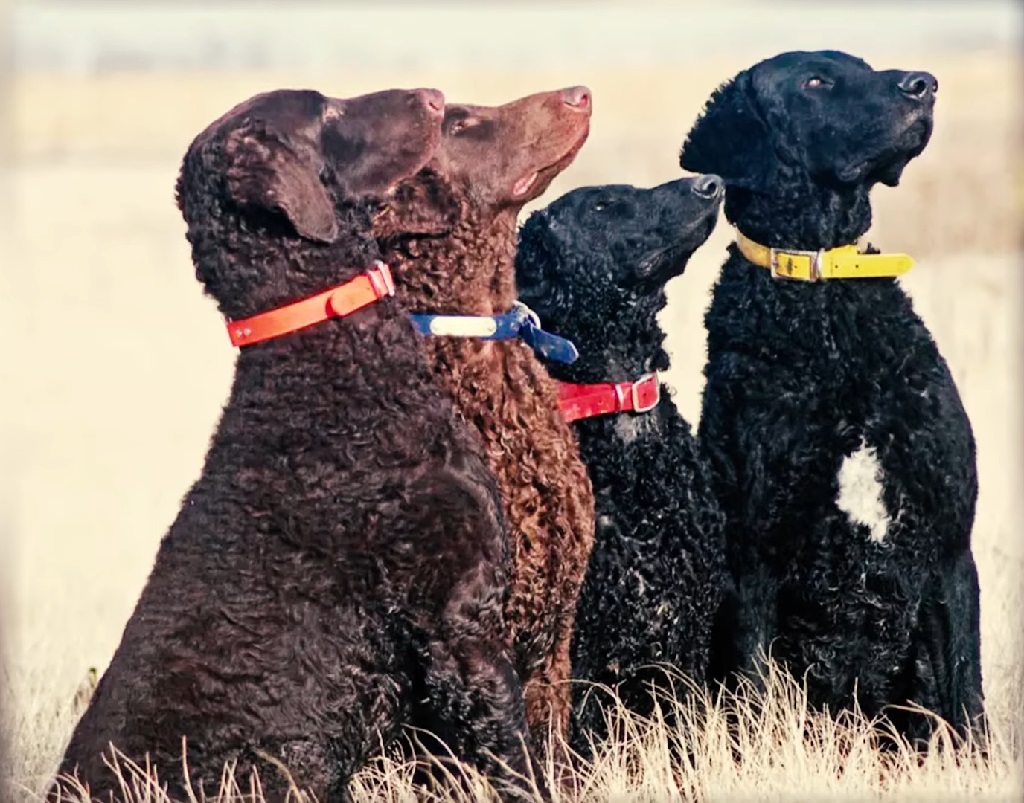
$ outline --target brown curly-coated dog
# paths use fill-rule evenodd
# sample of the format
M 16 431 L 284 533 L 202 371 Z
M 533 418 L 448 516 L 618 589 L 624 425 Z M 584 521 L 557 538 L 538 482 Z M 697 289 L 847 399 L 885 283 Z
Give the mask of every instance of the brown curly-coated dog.
M 176 189 L 198 278 L 238 337 L 261 337 L 241 344 L 231 391 L 201 472 L 160 545 L 154 566 L 115 653 L 71 738 L 49 801 L 76 799 L 81 784 L 99 801 L 138 799 L 107 760 L 111 742 L 137 766 L 157 769 L 171 801 L 213 799 L 229 762 L 244 789 L 257 770 L 266 803 L 294 801 L 296 788 L 321 801 L 346 802 L 349 781 L 372 757 L 405 741 L 405 727 L 425 729 L 442 741 L 436 757 L 461 759 L 488 775 L 507 801 L 533 792 L 517 777 L 528 772 L 524 703 L 503 620 L 507 544 L 498 491 L 475 433 L 459 417 L 424 358 L 420 338 L 377 264 L 380 254 L 371 217 L 397 183 L 414 175 L 435 152 L 441 137 L 443 95 L 434 90 L 389 90 L 349 99 L 329 98 L 311 90 L 278 90 L 256 96 L 223 115 L 195 139 L 184 158 Z
M 456 337 L 434 337 L 424 341 L 435 372 L 452 391 L 462 415 L 481 432 L 491 467 L 498 479 L 512 541 L 513 563 L 506 612 L 518 668 L 525 683 L 527 718 L 535 746 L 544 745 L 550 728 L 564 735 L 570 707 L 570 642 L 577 598 L 594 536 L 594 500 L 587 472 L 579 457 L 575 436 L 558 411 L 556 389 L 540 359 L 520 340 L 493 341 Z M 554 177 L 570 164 L 589 133 L 590 93 L 584 86 L 531 95 L 498 107 L 449 104 L 446 108 L 442 144 L 437 154 L 418 175 L 399 184 L 384 214 L 403 218 L 393 229 L 419 233 L 381 242 L 410 311 L 440 314 L 485 315 L 506 313 L 516 299 L 514 272 L 517 213 L 531 200 L 541 195 Z

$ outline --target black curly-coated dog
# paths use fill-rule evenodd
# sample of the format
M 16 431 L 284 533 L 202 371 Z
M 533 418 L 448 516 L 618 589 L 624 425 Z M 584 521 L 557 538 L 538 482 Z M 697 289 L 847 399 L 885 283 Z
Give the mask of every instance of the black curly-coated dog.
M 605 694 L 593 684 L 612 686 L 630 711 L 643 715 L 652 713 L 655 689 L 685 694 L 685 684 L 665 676 L 666 663 L 699 684 L 705 680 L 712 623 L 721 598 L 725 576 L 723 518 L 689 423 L 682 417 L 656 373 L 670 368 L 657 316 L 666 304 L 665 283 L 683 272 L 690 256 L 714 230 L 724 188 L 717 176 L 678 180 L 650 189 L 613 185 L 575 189 L 530 216 L 521 229 L 516 262 L 516 280 L 520 298 L 537 312 L 545 328 L 573 340 L 581 355 L 572 365 L 548 364 L 549 372 L 560 381 L 561 406 L 574 425 L 595 492 L 597 517 L 596 536 L 579 601 L 572 652 L 574 703 L 570 736 L 574 749 L 588 755 L 591 739 L 606 737 Z
M 876 71 L 859 58 L 832 51 L 785 53 L 756 64 L 716 90 L 682 146 L 680 164 L 687 170 L 719 173 L 726 182 L 725 215 L 738 231 L 707 311 L 708 357 L 699 439 L 710 457 L 717 492 L 726 511 L 729 560 L 735 580 L 715 642 L 718 674 L 754 670 L 765 651 L 806 681 L 811 703 L 835 712 L 858 704 L 867 715 L 888 714 L 898 731 L 913 739 L 930 734 L 932 721 L 899 708 L 913 702 L 938 713 L 962 733 L 983 722 L 978 581 L 970 545 L 978 489 L 973 433 L 947 365 L 895 277 L 910 264 L 902 255 L 866 256 L 852 246 L 871 226 L 870 190 L 878 183 L 896 187 L 907 164 L 924 150 L 932 131 L 937 80 L 928 72 Z
M 185 157 L 176 189 L 198 277 L 227 320 L 232 341 L 242 346 L 230 395 L 199 477 L 159 549 L 154 567 L 108 669 L 70 741 L 60 769 L 88 784 L 94 797 L 122 796 L 101 756 L 111 743 L 140 765 L 148 757 L 175 800 L 186 800 L 186 786 L 215 795 L 225 762 L 235 762 L 240 782 L 258 768 L 266 800 L 283 801 L 289 789 L 281 764 L 298 786 L 322 800 L 345 800 L 349 778 L 407 724 L 429 727 L 461 757 L 504 780 L 500 760 L 514 770 L 526 770 L 523 690 L 511 663 L 502 613 L 507 542 L 494 479 L 486 468 L 481 446 L 457 417 L 426 364 L 421 343 L 380 264 L 372 221 L 394 184 L 418 171 L 437 150 L 444 103 L 437 90 L 391 90 L 342 101 L 311 91 L 281 90 L 257 96 L 227 113 L 195 138 Z M 187 738 L 188 780 L 182 773 L 182 738 Z

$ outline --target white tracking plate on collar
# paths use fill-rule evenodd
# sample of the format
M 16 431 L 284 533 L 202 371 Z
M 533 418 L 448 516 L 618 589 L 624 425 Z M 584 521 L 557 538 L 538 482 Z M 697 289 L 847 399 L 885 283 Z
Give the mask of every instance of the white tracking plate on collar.
M 488 337 L 494 335 L 497 330 L 497 324 L 493 317 L 447 316 L 433 316 L 429 322 L 430 334 L 436 336 L 477 337 Z

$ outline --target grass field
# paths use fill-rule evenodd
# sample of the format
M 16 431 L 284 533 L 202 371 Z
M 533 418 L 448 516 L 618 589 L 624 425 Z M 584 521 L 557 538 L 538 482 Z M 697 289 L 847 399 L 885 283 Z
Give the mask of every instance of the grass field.
M 595 112 L 590 142 L 541 202 L 577 185 L 604 182 L 651 184 L 678 176 L 676 154 L 683 135 L 712 86 L 746 64 L 739 59 L 686 72 L 498 74 L 370 72 L 339 75 L 127 75 L 98 78 L 20 77 L 14 87 L 14 170 L 2 197 L 13 205 L 14 228 L 0 246 L 0 334 L 7 345 L 0 455 L 0 525 L 7 662 L 0 689 L 10 720 L 13 760 L 5 779 L 17 799 L 34 800 L 52 772 L 77 714 L 75 695 L 91 667 L 104 670 L 151 566 L 157 544 L 198 470 L 230 381 L 234 355 L 211 302 L 200 296 L 172 191 L 178 161 L 193 134 L 227 107 L 255 91 L 282 85 L 312 85 L 339 96 L 387 86 L 439 86 L 451 100 L 498 102 L 541 89 L 588 82 L 595 94 Z M 769 699 L 744 703 L 742 766 L 732 761 L 718 708 L 688 733 L 696 755 L 694 766 L 670 766 L 665 729 L 637 724 L 636 739 L 610 749 L 581 780 L 581 800 L 628 793 L 641 799 L 765 800 L 822 799 L 1019 800 L 1024 790 L 1021 714 L 1024 709 L 1020 579 L 1024 565 L 1021 428 L 1022 338 L 1020 309 L 1024 190 L 1021 162 L 1020 60 L 995 56 L 914 62 L 936 73 L 941 81 L 935 138 L 898 189 L 877 189 L 873 244 L 917 256 L 918 265 L 903 281 L 953 367 L 978 440 L 981 487 L 974 543 L 981 578 L 984 674 L 995 734 L 990 760 L 957 766 L 948 759 L 884 764 L 869 747 L 863 724 L 819 725 L 818 739 L 804 739 L 798 691 L 777 682 Z M 704 341 L 701 315 L 730 233 L 724 221 L 673 286 L 664 318 L 674 358 L 673 382 L 683 413 L 698 421 Z M 364 800 L 409 796 L 401 768 L 387 767 L 357 782 Z

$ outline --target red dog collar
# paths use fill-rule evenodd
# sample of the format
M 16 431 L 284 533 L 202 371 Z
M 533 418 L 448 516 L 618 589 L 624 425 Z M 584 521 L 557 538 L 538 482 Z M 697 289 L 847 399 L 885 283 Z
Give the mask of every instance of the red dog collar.
M 346 316 L 385 297 L 393 296 L 395 290 L 390 270 L 385 263 L 378 261 L 372 269 L 350 281 L 308 298 L 267 311 L 239 321 L 227 321 L 227 329 L 232 345 L 240 347 L 275 338 L 333 318 Z
M 612 413 L 624 412 L 645 413 L 656 407 L 660 399 L 660 385 L 658 372 L 645 375 L 635 382 L 589 384 L 558 383 L 559 407 L 567 421 L 571 422 L 577 420 Z

